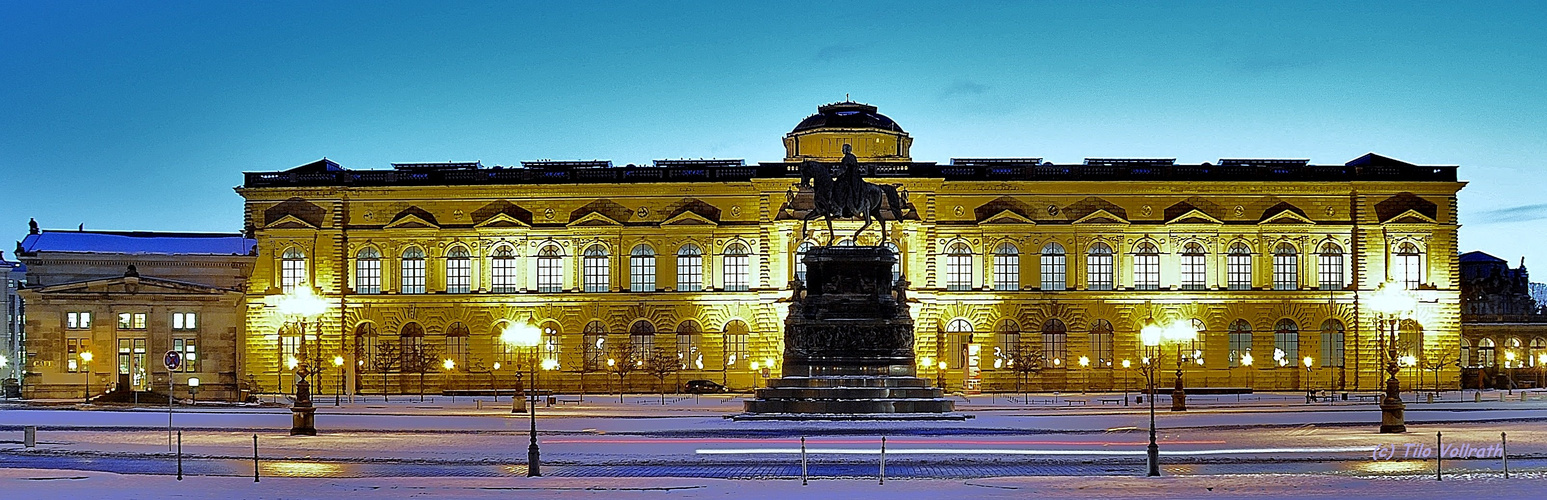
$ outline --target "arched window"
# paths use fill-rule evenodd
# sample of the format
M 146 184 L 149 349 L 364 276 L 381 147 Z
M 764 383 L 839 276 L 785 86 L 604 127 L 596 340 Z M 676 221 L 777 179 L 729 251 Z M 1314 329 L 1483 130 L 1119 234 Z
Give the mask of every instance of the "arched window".
M 610 286 L 609 279 L 610 274 L 608 253 L 604 245 L 596 244 L 588 247 L 584 250 L 582 259 L 583 281 L 583 291 L 589 293 L 601 293 L 609 291 Z
M 697 322 L 692 320 L 685 320 L 677 327 L 676 336 L 676 354 L 680 370 L 700 370 L 704 369 L 703 355 L 700 350 L 701 342 L 701 331 Z
M 994 349 L 994 362 L 993 366 L 995 369 L 1010 368 L 1016 355 L 1020 349 L 1020 325 L 1012 319 L 1007 318 L 1000 321 L 996 328 L 997 344 Z
M 468 341 L 470 333 L 466 325 L 460 322 L 454 322 L 447 327 L 445 339 L 445 357 L 454 363 L 455 367 L 464 369 L 468 368 Z
M 1275 324 L 1274 341 L 1275 350 L 1274 355 L 1275 365 L 1282 367 L 1293 367 L 1298 366 L 1299 355 L 1298 348 L 1299 340 L 1298 325 L 1292 320 L 1286 318 L 1280 320 Z
M 1109 368 L 1113 367 L 1114 349 L 1114 330 L 1111 323 L 1103 319 L 1099 319 L 1092 322 L 1089 338 L 1091 353 L 1096 367 L 1103 368 Z
M 1056 242 L 1048 242 L 1041 250 L 1040 262 L 1041 284 L 1041 291 L 1062 291 L 1067 289 L 1067 279 L 1066 256 L 1064 247 Z
M 1547 365 L 1547 340 L 1542 337 L 1534 337 L 1530 343 L 1526 361 L 1528 366 L 1535 367 Z
M 447 281 L 446 288 L 446 293 L 469 293 L 471 289 L 471 255 L 465 247 L 457 246 L 448 251 L 446 263 L 446 277 Z
M 1288 243 L 1281 243 L 1274 248 L 1273 259 L 1274 290 L 1299 290 L 1298 256 L 1295 247 Z
M 953 320 L 946 325 L 947 342 L 946 347 L 947 352 L 940 353 L 940 359 L 949 361 L 949 368 L 956 369 L 966 366 L 966 346 L 972 342 L 973 328 L 970 322 L 964 319 L 958 318 Z
M 1065 368 L 1068 362 L 1067 341 L 1067 328 L 1061 320 L 1054 318 L 1046 321 L 1042 328 L 1042 334 L 1043 352 L 1046 365 L 1055 368 Z
M 972 252 L 966 243 L 957 242 L 950 246 L 947 252 L 947 290 L 972 290 Z
M 654 342 L 655 326 L 647 320 L 640 319 L 631 324 L 629 341 L 630 347 L 630 361 L 638 365 L 651 359 L 654 355 Z
M 656 290 L 656 256 L 653 248 L 646 244 L 639 244 L 632 249 L 630 257 L 630 292 L 651 292 Z
M 746 323 L 740 320 L 733 320 L 726 323 L 723 334 L 722 343 L 722 350 L 723 362 L 725 369 L 737 369 L 748 366 L 748 352 L 747 348 L 750 331 Z
M 1345 355 L 1345 327 L 1338 319 L 1328 319 L 1321 324 L 1321 367 L 1343 367 Z
M 381 283 L 381 255 L 375 248 L 367 247 L 356 253 L 355 292 L 361 294 L 379 294 Z
M 562 267 L 561 254 L 558 245 L 549 244 L 541 248 L 537 255 L 537 292 L 542 293 L 555 293 L 562 291 Z
M 795 278 L 803 283 L 806 282 L 806 265 L 804 261 L 807 254 L 811 249 L 815 247 L 814 243 L 808 241 L 802 243 L 797 247 L 795 255 Z
M 560 359 L 561 349 L 561 329 L 558 323 L 550 320 L 543 323 L 540 328 L 541 336 L 541 340 L 540 359 L 544 362 L 551 360 L 556 368 Z
M 1421 254 L 1416 245 L 1409 242 L 1404 242 L 1399 247 L 1394 257 L 1392 278 L 1403 285 L 1405 290 L 1416 290 L 1422 282 L 1422 275 Z
M 1466 368 L 1476 367 L 1473 364 L 1473 347 L 1470 341 L 1464 337 L 1459 339 L 1460 341 L 1460 350 L 1458 362 L 1461 367 Z
M 1135 247 L 1134 266 L 1134 284 L 1136 290 L 1158 290 L 1160 282 L 1160 276 L 1158 248 L 1150 242 L 1142 242 Z
M 727 246 L 722 257 L 722 274 L 724 282 L 724 291 L 747 291 L 749 287 L 748 250 L 744 244 L 734 243 Z
M 1397 346 L 1400 357 L 1412 356 L 1417 360 L 1421 361 L 1425 358 L 1423 332 L 1420 324 L 1416 320 L 1406 319 L 1400 322 L 1398 327 Z
M 583 352 L 584 370 L 593 371 L 605 369 L 605 360 L 607 356 L 607 330 L 604 324 L 598 320 L 593 320 L 586 324 L 583 331 Z
M 993 264 L 994 274 L 994 290 L 1011 291 L 1020 289 L 1019 255 L 1018 248 L 1009 242 L 1004 242 L 995 247 Z
M 1110 246 L 1100 242 L 1096 242 L 1091 245 L 1088 251 L 1086 264 L 1087 272 L 1087 290 L 1105 291 L 1113 289 L 1114 268 L 1115 264 L 1113 251 Z
M 1228 329 L 1229 343 L 1229 361 L 1231 367 L 1242 366 L 1246 355 L 1250 354 L 1252 350 L 1252 327 L 1249 322 L 1243 319 L 1237 319 L 1230 324 Z
M 1478 366 L 1484 368 L 1493 367 L 1495 364 L 1496 346 L 1494 341 L 1488 338 L 1484 338 L 1479 341 L 1478 348 Z
M 406 323 L 400 330 L 399 337 L 400 344 L 399 357 L 404 361 L 403 365 L 411 364 L 410 360 L 417 361 L 424 353 L 424 342 L 425 332 L 422 326 L 415 322 Z M 409 370 L 410 366 L 400 366 L 405 371 Z
M 902 260 L 903 258 L 898 247 L 894 244 L 890 242 L 887 242 L 882 246 L 890 252 L 895 260 L 891 267 L 892 279 L 894 283 L 902 279 Z
M 1252 258 L 1251 253 L 1247 245 L 1241 242 L 1235 242 L 1228 248 L 1227 263 L 1227 286 L 1229 290 L 1252 290 Z
M 355 344 L 356 374 L 376 370 L 379 336 L 374 324 L 367 322 L 362 322 L 355 328 Z
M 400 293 L 407 294 L 420 294 L 425 293 L 425 253 L 420 247 L 410 247 L 401 254 L 400 275 Z
M 513 248 L 507 244 L 495 249 L 491 259 L 491 292 L 496 293 L 514 293 L 518 291 L 516 272 L 517 266 Z
M 1181 256 L 1181 289 L 1186 290 L 1206 290 L 1206 257 L 1204 249 L 1199 243 L 1189 242 L 1184 246 Z
M 1505 359 L 1505 368 L 1518 368 L 1522 367 L 1522 361 L 1520 358 L 1524 346 L 1521 340 L 1517 337 L 1506 338 L 1505 345 L 1506 350 Z M 1511 360 L 1512 356 L 1515 359 Z
M 287 294 L 293 292 L 297 286 L 302 286 L 306 284 L 307 276 L 306 267 L 307 269 L 305 254 L 297 248 L 292 247 L 285 250 L 281 257 L 281 271 L 280 282 L 282 292 Z
M 677 290 L 691 292 L 701 291 L 703 287 L 702 283 L 703 279 L 702 251 L 696 244 L 688 243 L 679 248 L 677 255 Z
M 1318 257 L 1318 279 L 1321 290 L 1340 290 L 1344 288 L 1344 260 L 1341 248 L 1336 244 L 1329 242 L 1321 245 Z

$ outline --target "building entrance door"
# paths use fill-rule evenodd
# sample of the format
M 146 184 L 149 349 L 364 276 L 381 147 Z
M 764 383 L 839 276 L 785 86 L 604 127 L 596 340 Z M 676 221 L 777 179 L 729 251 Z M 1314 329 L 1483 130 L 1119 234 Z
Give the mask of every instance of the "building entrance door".
M 118 343 L 118 383 L 120 388 L 127 388 L 134 391 L 147 391 L 149 381 L 145 365 L 146 352 L 147 346 L 145 338 L 119 338 Z

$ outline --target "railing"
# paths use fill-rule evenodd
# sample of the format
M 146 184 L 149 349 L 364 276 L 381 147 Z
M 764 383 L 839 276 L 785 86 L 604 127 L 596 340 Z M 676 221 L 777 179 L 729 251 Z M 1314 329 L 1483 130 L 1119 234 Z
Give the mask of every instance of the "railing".
M 1455 182 L 1457 166 L 1398 166 L 1356 167 L 1336 165 L 1125 165 L 1031 164 L 943 165 L 932 163 L 865 163 L 867 176 L 878 178 L 942 178 L 947 180 L 1100 181 L 1148 180 L 1153 181 L 1376 181 Z M 764 163 L 750 166 L 631 166 L 604 168 L 490 168 L 469 170 L 379 171 L 374 170 L 318 172 L 250 172 L 245 174 L 244 187 L 423 185 L 593 183 L 674 182 L 745 182 L 755 178 L 784 178 L 800 176 L 799 165 L 792 163 Z

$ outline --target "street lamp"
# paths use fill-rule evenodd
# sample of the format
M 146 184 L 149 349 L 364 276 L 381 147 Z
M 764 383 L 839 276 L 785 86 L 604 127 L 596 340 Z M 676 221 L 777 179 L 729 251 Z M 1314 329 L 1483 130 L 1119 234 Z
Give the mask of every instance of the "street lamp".
M 947 360 L 939 360 L 937 364 L 937 385 L 944 391 L 945 389 L 944 378 L 944 373 L 948 366 Z
M 196 404 L 196 394 L 200 384 L 200 380 L 195 377 L 190 377 L 187 384 L 190 395 L 190 399 L 195 406 Z
M 1247 384 L 1248 390 L 1252 390 L 1253 373 L 1250 369 L 1254 362 L 1254 358 L 1249 351 L 1242 353 L 1241 359 L 1241 363 L 1247 373 Z
M 525 322 L 506 325 L 500 337 L 503 342 L 513 348 L 535 348 L 540 341 L 540 330 L 529 320 Z M 522 397 L 512 397 L 512 413 L 522 413 L 526 411 L 524 407 L 526 392 L 524 375 L 518 364 L 514 369 L 518 384 L 518 392 Z
M 1307 356 L 1302 359 L 1306 372 L 1307 404 L 1313 403 L 1313 397 L 1314 393 L 1312 385 L 1312 373 L 1311 375 L 1314 360 L 1311 356 Z
M 1400 398 L 1400 383 L 1397 377 L 1400 370 L 1399 359 L 1397 352 L 1397 335 L 1400 322 L 1403 318 L 1410 316 L 1416 307 L 1416 299 L 1394 282 L 1387 282 L 1380 287 L 1370 300 L 1371 309 L 1377 313 L 1377 330 L 1384 348 L 1386 367 L 1389 377 L 1386 381 L 1386 394 L 1379 406 L 1382 412 L 1381 433 L 1405 433 L 1405 405 Z
M 531 348 L 532 358 L 529 358 L 529 366 L 535 383 L 536 363 L 535 358 L 536 348 L 539 344 L 541 337 L 541 331 L 530 318 L 525 322 L 507 326 L 501 336 L 502 340 L 510 345 Z M 540 469 L 540 452 L 537 440 L 537 430 L 535 422 L 535 410 L 536 404 L 535 399 L 530 402 L 530 423 L 527 477 L 541 476 Z M 513 396 L 512 413 L 519 413 L 516 400 Z M 523 393 L 527 392 L 524 385 L 521 389 Z M 520 381 L 519 366 L 516 371 Z M 522 397 L 523 403 L 526 398 Z
M 1160 455 L 1156 438 L 1155 411 L 1155 372 L 1156 364 L 1148 352 L 1152 350 L 1157 351 L 1161 338 L 1160 329 L 1154 325 L 1150 324 L 1141 329 L 1141 340 L 1146 349 L 1146 356 L 1143 357 L 1140 369 L 1146 380 L 1150 405 L 1149 412 L 1150 419 L 1149 432 L 1149 442 L 1147 448 L 1147 475 L 1152 477 L 1160 475 L 1158 459 Z
M 93 358 L 93 353 L 89 351 L 84 351 L 79 354 L 85 373 L 84 383 L 85 389 L 85 402 L 89 404 L 90 398 L 89 382 L 92 375 L 89 365 Z
M 309 361 L 306 331 L 307 320 L 321 315 L 326 311 L 327 303 L 322 299 L 314 294 L 310 287 L 297 287 L 295 291 L 280 297 L 277 303 L 279 312 L 297 323 L 301 340 L 298 359 L 294 358 L 287 360 L 295 369 L 296 381 L 296 401 L 291 407 L 293 423 L 290 435 L 316 435 L 315 422 L 315 408 L 312 403 L 310 385 L 307 378 L 311 370 Z
M 1124 406 L 1129 406 L 1129 398 L 1127 393 L 1128 389 L 1129 378 L 1132 368 L 1130 359 L 1123 359 L 1120 365 L 1125 369 L 1124 374 L 1124 381 L 1123 385 L 1124 397 Z
M 332 361 L 338 373 L 337 375 L 338 379 L 335 389 L 335 406 L 339 406 L 339 402 L 340 398 L 342 385 L 345 383 L 342 371 L 342 367 L 345 361 L 343 357 L 337 354 Z

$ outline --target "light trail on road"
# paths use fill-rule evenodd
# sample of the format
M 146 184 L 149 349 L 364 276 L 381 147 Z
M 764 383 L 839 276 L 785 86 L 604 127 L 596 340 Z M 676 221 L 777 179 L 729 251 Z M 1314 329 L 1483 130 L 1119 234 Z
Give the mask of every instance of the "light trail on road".
M 1134 456 L 1146 454 L 1146 450 L 1109 450 L 1023 449 L 956 449 L 934 448 L 887 448 L 886 454 L 913 455 L 1025 455 L 1068 456 Z M 1318 448 L 1257 448 L 1190 450 L 1161 450 L 1160 454 L 1164 456 L 1194 456 L 1219 455 L 1325 453 L 1369 453 L 1373 447 L 1322 447 Z M 696 454 L 709 455 L 801 454 L 801 448 L 744 448 L 740 449 L 695 449 Z M 811 454 L 854 455 L 879 455 L 882 451 L 878 448 L 807 448 L 804 453 Z

